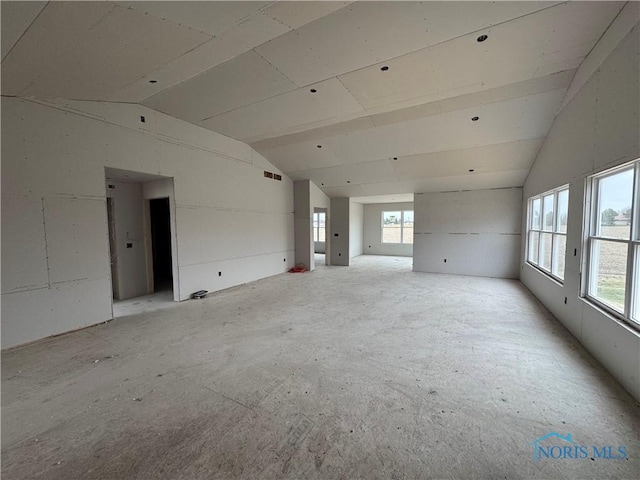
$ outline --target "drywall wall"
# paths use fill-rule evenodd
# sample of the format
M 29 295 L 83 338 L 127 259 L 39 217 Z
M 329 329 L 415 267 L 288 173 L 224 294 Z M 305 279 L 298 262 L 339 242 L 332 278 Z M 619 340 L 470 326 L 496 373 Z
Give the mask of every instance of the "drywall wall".
M 107 183 L 106 196 L 112 199 L 116 239 L 115 252 L 109 252 L 116 257 L 117 270 L 118 294 L 115 298 L 120 300 L 147 294 L 147 286 L 146 245 L 143 224 L 144 226 L 142 183 L 125 183 L 109 180 Z
M 414 210 L 414 203 L 389 203 L 387 204 L 364 204 L 364 227 L 363 250 L 365 254 L 399 256 L 413 256 L 413 244 L 398 244 L 382 243 L 382 211 L 391 211 Z
M 350 201 L 349 212 L 349 254 L 350 258 L 363 254 L 364 217 L 363 208 L 362 204 Z
M 294 198 L 295 236 L 295 265 L 304 265 L 307 269 L 312 270 L 313 255 L 312 246 L 312 225 L 310 197 L 310 184 L 309 180 L 302 180 L 293 183 Z
M 414 271 L 506 278 L 517 278 L 519 262 L 522 192 L 521 188 L 417 194 L 414 198 L 415 233 L 414 238 Z
M 7 347 L 112 319 L 110 270 L 105 192 L 105 167 L 165 176 L 174 178 L 177 251 L 178 298 L 185 301 L 192 292 L 202 289 L 214 291 L 283 272 L 294 263 L 292 182 L 284 174 L 281 181 L 263 177 L 263 170 L 281 173 L 247 145 L 138 105 L 8 98 L 2 97 L 2 346 Z
M 330 265 L 348 266 L 350 263 L 350 243 L 349 239 L 350 229 L 349 217 L 350 211 L 350 199 L 346 197 L 341 198 L 331 198 L 330 239 Z
M 328 197 L 312 182 L 308 180 L 302 180 L 293 182 L 295 212 L 295 263 L 304 265 L 307 269 L 311 271 L 315 269 L 313 234 L 313 213 L 315 208 L 323 208 L 327 209 L 327 225 L 329 220 L 330 201 Z
M 521 253 L 521 280 L 578 339 L 621 383 L 636 399 L 640 401 L 640 336 L 638 332 L 619 322 L 580 297 L 581 262 L 584 244 L 583 239 L 585 180 L 587 176 L 640 157 L 639 136 L 640 127 L 639 34 L 640 27 L 636 24 L 585 82 L 584 75 L 575 75 L 581 86 L 557 116 L 525 183 L 522 211 L 526 219 L 527 198 L 564 184 L 570 184 L 565 278 L 564 284 L 559 284 L 525 262 L 523 241 Z M 607 42 L 617 34 L 610 29 L 601 40 Z M 638 3 L 630 2 L 626 8 L 634 8 L 638 19 Z M 524 220 L 521 227 L 526 231 Z

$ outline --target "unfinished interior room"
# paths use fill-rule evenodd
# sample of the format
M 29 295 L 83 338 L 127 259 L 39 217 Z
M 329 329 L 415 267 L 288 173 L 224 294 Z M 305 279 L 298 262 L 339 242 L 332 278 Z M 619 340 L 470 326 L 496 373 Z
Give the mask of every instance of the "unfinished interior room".
M 639 479 L 640 468 L 640 2 L 596 1 L 235 1 L 1 2 L 1 472 L 3 480 L 238 479 Z

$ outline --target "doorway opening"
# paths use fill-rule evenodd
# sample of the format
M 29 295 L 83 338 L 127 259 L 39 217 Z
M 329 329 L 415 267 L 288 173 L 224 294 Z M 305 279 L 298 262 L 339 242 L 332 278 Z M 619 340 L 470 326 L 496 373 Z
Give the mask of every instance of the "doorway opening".
M 173 287 L 173 266 L 171 246 L 171 231 L 170 208 L 169 197 L 149 200 L 149 210 L 152 257 L 153 281 L 153 293 L 171 291 Z
M 328 213 L 326 208 L 314 207 L 312 226 L 313 247 L 314 261 L 314 265 L 328 265 L 327 259 L 328 237 Z

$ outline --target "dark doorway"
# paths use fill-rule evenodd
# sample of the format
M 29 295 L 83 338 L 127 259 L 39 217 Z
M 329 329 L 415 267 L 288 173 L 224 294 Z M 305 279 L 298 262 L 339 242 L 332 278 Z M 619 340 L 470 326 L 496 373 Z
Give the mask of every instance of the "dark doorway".
M 154 280 L 154 292 L 172 290 L 173 283 L 172 272 L 171 230 L 169 198 L 161 198 L 149 200 L 150 222 L 152 246 L 153 274 Z

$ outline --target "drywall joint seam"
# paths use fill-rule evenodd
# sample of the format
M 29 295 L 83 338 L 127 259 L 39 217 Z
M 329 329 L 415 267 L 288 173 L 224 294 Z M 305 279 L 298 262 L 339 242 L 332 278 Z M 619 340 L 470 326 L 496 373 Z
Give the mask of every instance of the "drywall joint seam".
M 45 209 L 45 197 L 41 197 L 42 211 L 43 229 L 44 233 L 45 249 L 45 254 L 47 270 L 47 283 L 49 289 L 51 286 L 50 270 L 49 259 L 48 247 L 47 234 L 46 220 Z
M 34 285 L 32 289 L 30 286 L 25 286 L 17 287 L 11 291 L 7 292 L 2 292 L 2 295 L 9 295 L 13 294 L 29 292 L 33 292 L 41 290 L 48 290 L 51 288 L 49 285 L 45 286 L 38 286 Z
M 80 112 L 72 108 L 65 105 L 60 105 L 49 102 L 45 100 L 33 97 L 14 97 L 22 100 L 54 109 L 84 117 L 89 119 L 101 121 L 103 123 L 123 129 L 153 137 L 154 139 L 184 147 L 202 151 L 220 156 L 222 158 L 245 164 L 252 163 L 241 158 L 230 155 L 226 153 L 211 149 L 202 146 L 189 144 L 184 142 L 169 142 L 158 133 L 138 128 L 134 128 L 127 126 L 84 112 Z M 213 133 L 219 135 L 217 133 L 195 124 L 188 124 L 194 127 L 200 128 L 209 134 Z M 120 102 L 96 102 L 98 103 L 121 104 L 131 105 L 130 103 Z M 143 105 L 135 104 L 144 108 L 150 108 Z M 243 144 L 248 146 L 246 143 L 238 142 Z M 162 113 L 155 111 L 153 113 Z M 161 114 L 173 118 L 165 114 Z
M 192 210 L 201 209 L 206 209 L 218 211 L 222 212 L 239 213 L 257 213 L 261 214 L 274 215 L 289 216 L 294 214 L 294 212 L 288 212 L 268 211 L 249 209 L 241 209 L 226 207 L 222 207 L 206 205 L 180 204 L 176 204 L 176 208 L 180 208 Z
M 250 258 L 265 257 L 283 254 L 296 251 L 293 249 L 289 249 L 291 250 L 286 250 L 269 252 L 265 252 L 257 254 L 235 257 L 221 259 L 195 263 L 182 264 L 178 265 L 180 268 L 194 266 L 211 264 L 230 261 L 234 260 L 238 260 Z

